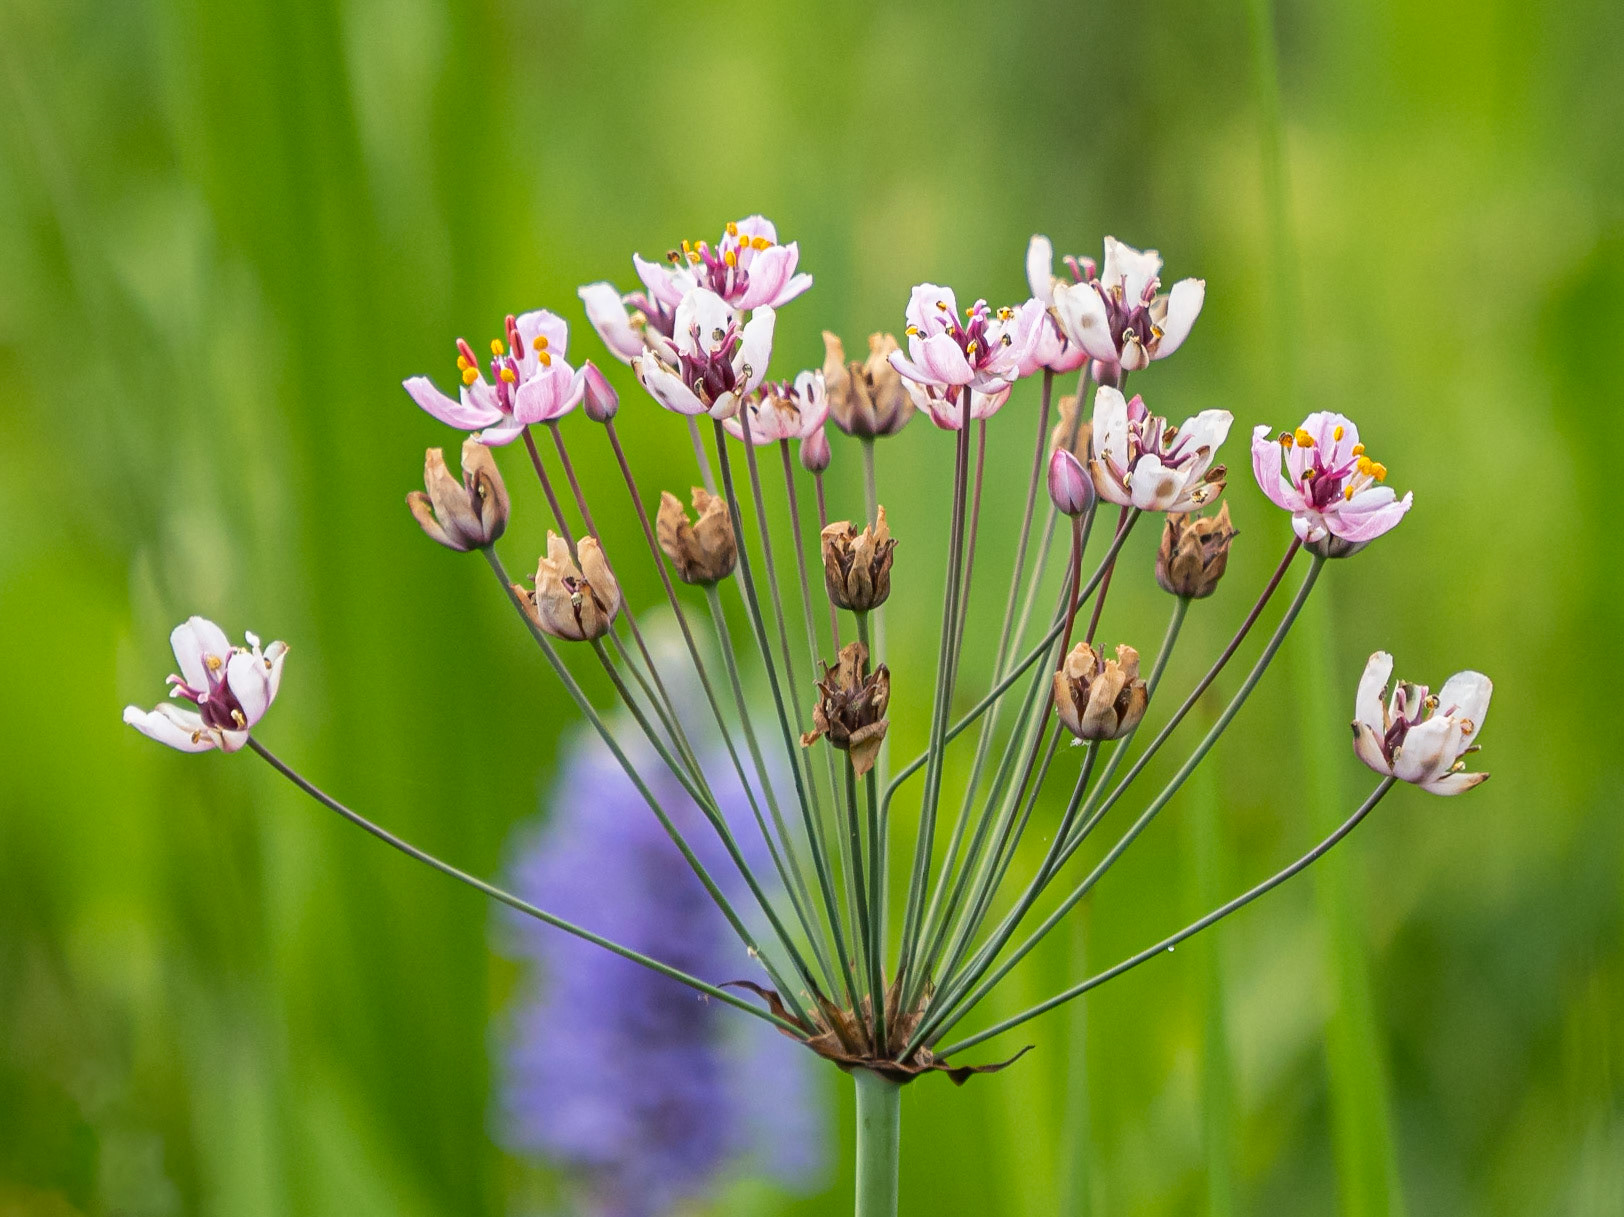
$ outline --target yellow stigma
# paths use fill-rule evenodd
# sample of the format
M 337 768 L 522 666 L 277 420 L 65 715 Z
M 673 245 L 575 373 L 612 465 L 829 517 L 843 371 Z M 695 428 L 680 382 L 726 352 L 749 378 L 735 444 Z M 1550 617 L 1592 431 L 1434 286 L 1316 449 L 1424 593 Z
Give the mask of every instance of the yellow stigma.
M 1340 441 L 1345 435 L 1344 429 L 1341 425 L 1337 425 L 1333 431 L 1333 439 L 1336 441 Z
M 1315 442 L 1310 433 L 1304 428 L 1299 427 L 1294 434 L 1294 439 L 1296 446 L 1304 448 L 1313 448 Z
M 1354 456 L 1362 456 L 1365 451 L 1365 447 L 1363 443 L 1359 443 L 1354 445 L 1351 451 Z
M 479 378 L 479 374 L 476 368 L 470 366 L 463 369 L 462 374 L 462 381 L 464 385 L 470 386 Z
M 763 236 L 756 236 L 750 239 L 750 247 L 758 251 L 764 250 L 770 247 L 772 242 Z
M 493 356 L 501 357 L 505 352 L 505 344 L 499 339 L 493 339 L 490 344 L 490 348 Z
M 473 366 L 465 356 L 459 355 L 457 359 L 457 366 L 460 372 L 465 372 Z
M 503 382 L 511 384 L 516 383 L 517 377 L 512 368 L 504 367 L 500 370 L 500 378 Z
M 533 349 L 539 352 L 545 350 L 549 344 L 548 338 L 544 335 L 539 334 L 533 339 L 532 343 Z

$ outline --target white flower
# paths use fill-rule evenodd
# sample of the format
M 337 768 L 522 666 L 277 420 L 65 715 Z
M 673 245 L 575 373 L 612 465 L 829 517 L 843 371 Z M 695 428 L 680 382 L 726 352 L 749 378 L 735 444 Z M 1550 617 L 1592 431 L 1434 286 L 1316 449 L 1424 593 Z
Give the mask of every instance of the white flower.
M 725 429 L 736 439 L 744 439 L 743 416 L 747 414 L 752 444 L 759 446 L 779 441 L 806 440 L 822 430 L 830 408 L 822 370 L 801 371 L 794 382 L 768 382 L 744 399 L 743 408 L 724 422 Z
M 1369 768 L 1439 795 L 1455 795 L 1486 781 L 1488 773 L 1464 773 L 1463 755 L 1477 750 L 1475 740 L 1487 715 L 1493 683 L 1481 673 L 1466 670 L 1449 678 L 1436 696 L 1430 696 L 1427 687 L 1398 681 L 1389 700 L 1386 691 L 1393 669 L 1393 657 L 1384 651 L 1372 655 L 1358 687 L 1353 727 L 1355 753 Z
M 1150 415 L 1140 395 L 1126 401 L 1117 389 L 1103 384 L 1095 393 L 1090 471 L 1101 499 L 1147 511 L 1190 512 L 1213 500 L 1223 489 L 1226 473 L 1224 466 L 1213 463 L 1218 447 L 1225 441 L 1233 416 L 1224 410 L 1205 410 L 1174 431 L 1165 418 Z
M 739 313 L 711 290 L 695 287 L 683 297 L 674 314 L 673 340 L 678 367 L 650 351 L 631 360 L 639 381 L 661 406 L 684 415 L 708 414 L 715 419 L 727 419 L 737 411 L 741 399 L 763 381 L 770 357 L 775 323 L 774 309 L 765 306 L 756 308 L 747 323 L 740 325 Z
M 1067 257 L 1073 280 L 1060 279 L 1052 274 L 1053 251 L 1048 239 L 1035 235 L 1028 249 L 1027 268 L 1033 295 L 1052 307 L 1066 337 L 1100 363 L 1104 384 L 1172 354 L 1187 337 L 1204 304 L 1204 280 L 1184 279 L 1175 284 L 1170 293 L 1159 293 L 1162 260 L 1155 250 L 1139 251 L 1109 236 L 1105 238 L 1103 269 L 1096 279 L 1093 260 Z
M 279 640 L 262 650 L 257 635 L 246 633 L 247 647 L 232 648 L 224 632 L 213 622 L 194 615 L 172 632 L 171 643 L 182 674 L 168 677 L 172 695 L 192 703 L 197 709 L 182 709 L 172 703 L 162 703 L 149 712 L 132 705 L 125 709 L 122 720 L 150 737 L 184 752 L 201 752 L 216 748 L 232 753 L 248 742 L 250 729 L 260 720 L 276 696 L 287 645 Z

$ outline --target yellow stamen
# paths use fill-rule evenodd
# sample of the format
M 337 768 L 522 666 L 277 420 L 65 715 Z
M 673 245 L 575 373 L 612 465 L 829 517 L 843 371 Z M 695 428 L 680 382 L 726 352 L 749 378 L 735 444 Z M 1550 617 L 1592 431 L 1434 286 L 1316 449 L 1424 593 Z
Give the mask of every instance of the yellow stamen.
M 545 350 L 549 344 L 548 338 L 544 335 L 539 334 L 533 339 L 532 343 L 533 349 L 539 352 Z
M 1294 434 L 1294 439 L 1297 446 L 1304 448 L 1313 448 L 1315 442 L 1311 434 L 1303 428 L 1299 427 Z
M 505 352 L 505 344 L 499 339 L 492 339 L 490 346 L 493 356 L 502 356 Z
M 205 657 L 206 665 L 210 671 L 219 671 L 223 665 L 223 660 L 218 656 L 210 654 Z
M 1333 439 L 1336 441 L 1340 441 L 1345 435 L 1344 429 L 1341 425 L 1337 425 L 1333 431 Z
M 466 371 L 473 366 L 466 357 L 459 355 L 457 359 L 457 366 L 460 372 Z
M 517 379 L 515 372 L 510 367 L 503 367 L 500 372 L 500 378 L 503 382 L 511 384 L 515 383 Z
M 1350 502 L 1355 493 L 1355 487 L 1350 484 L 1344 489 L 1344 500 Z
M 917 326 L 909 325 L 905 330 L 905 334 L 908 336 L 917 336 L 920 332 Z
M 690 263 L 697 265 L 701 260 L 701 255 L 697 252 L 691 252 L 687 255 Z
M 550 367 L 551 363 L 551 355 L 545 351 L 538 351 L 538 359 L 543 367 Z
M 1354 445 L 1351 451 L 1354 456 L 1362 456 L 1365 451 L 1365 446 L 1362 442 Z
M 736 251 L 730 249 L 725 252 L 723 256 L 724 262 L 730 267 L 736 267 L 738 263 Z
M 764 250 L 770 247 L 772 242 L 763 236 L 757 236 L 750 239 L 750 244 L 752 248 L 758 251 Z
M 1358 460 L 1356 466 L 1358 472 L 1367 476 L 1371 476 L 1374 465 L 1374 462 L 1366 456 L 1361 455 Z
M 1293 445 L 1293 438 L 1291 434 L 1287 432 L 1282 432 L 1278 438 L 1280 445 L 1285 448 L 1291 448 Z
M 736 222 L 728 222 L 726 226 L 726 231 L 729 236 L 738 237 L 739 231 Z
M 938 300 L 936 304 L 937 309 L 941 311 L 949 311 L 947 304 L 943 301 Z
M 1386 466 L 1378 462 L 1373 464 L 1371 472 L 1374 479 L 1378 482 L 1384 482 L 1387 475 L 1387 471 Z
M 471 386 L 479 377 L 478 370 L 470 366 L 462 370 L 462 381 L 464 385 Z

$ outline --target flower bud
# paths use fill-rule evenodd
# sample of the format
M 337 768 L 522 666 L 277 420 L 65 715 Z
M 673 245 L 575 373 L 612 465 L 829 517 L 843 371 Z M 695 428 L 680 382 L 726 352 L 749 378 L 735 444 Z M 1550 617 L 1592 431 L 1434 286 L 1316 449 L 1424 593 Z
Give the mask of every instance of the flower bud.
M 889 671 L 883 663 L 868 673 L 868 649 L 860 642 L 853 642 L 841 649 L 835 665 L 825 667 L 824 678 L 817 683 L 820 695 L 813 712 L 814 730 L 801 736 L 802 746 L 809 746 L 826 735 L 831 745 L 848 752 L 856 775 L 863 776 L 874 766 L 889 723 L 884 717 L 889 698 Z
M 1231 525 L 1226 501 L 1215 516 L 1205 517 L 1176 512 L 1167 516 L 1156 562 L 1156 580 L 1166 592 L 1193 599 L 1204 598 L 1213 593 L 1225 571 L 1231 542 L 1236 533 Z
M 801 441 L 799 452 L 801 464 L 809 473 L 820 474 L 828 468 L 831 460 L 831 451 L 825 430 L 821 426 Z
M 691 522 L 678 499 L 668 492 L 662 493 L 661 504 L 657 514 L 656 529 L 660 547 L 673 564 L 680 581 L 691 584 L 711 585 L 726 577 L 733 571 L 737 558 L 737 546 L 730 515 L 724 500 L 701 487 L 693 487 L 692 501 L 698 520 Z
M 892 552 L 897 542 L 890 537 L 884 506 L 877 510 L 877 523 L 858 532 L 846 521 L 831 524 L 822 530 L 821 539 L 827 592 L 832 602 L 838 607 L 858 612 L 866 612 L 883 604 L 889 595 Z
M 618 396 L 605 374 L 589 359 L 583 366 L 584 386 L 583 408 L 586 415 L 595 422 L 608 422 L 618 412 Z
M 621 603 L 621 593 L 596 539 L 586 536 L 576 546 L 579 567 L 571 557 L 568 545 L 561 537 L 549 531 L 547 554 L 539 560 L 534 592 L 514 585 L 532 621 L 547 634 L 566 641 L 596 640 L 606 634 Z
M 488 547 L 504 534 L 510 507 L 508 495 L 489 447 L 470 437 L 463 445 L 461 457 L 463 477 L 460 482 L 449 473 L 441 448 L 426 450 L 424 479 L 427 492 L 414 491 L 407 494 L 408 507 L 424 532 L 437 543 L 459 552 Z
M 1078 417 L 1079 399 L 1077 395 L 1068 395 L 1061 398 L 1058 403 L 1060 419 L 1051 433 L 1050 445 L 1052 449 L 1066 448 L 1086 469 L 1091 459 L 1092 420 Z
M 1054 678 L 1054 698 L 1057 713 L 1063 725 L 1081 740 L 1106 740 L 1119 738 L 1138 726 L 1148 704 L 1148 687 L 1139 677 L 1138 652 L 1130 646 L 1118 645 L 1114 661 L 1105 659 L 1104 654 L 1085 642 L 1077 645 L 1066 657 Z
M 1092 479 L 1075 456 L 1065 448 L 1056 448 L 1052 453 L 1049 465 L 1047 482 L 1049 495 L 1055 507 L 1064 514 L 1074 517 L 1082 515 L 1094 501 L 1095 495 Z
M 869 336 L 870 355 L 864 363 L 846 362 L 842 341 L 834 334 L 825 330 L 826 359 L 823 370 L 831 418 L 845 434 L 868 439 L 895 434 L 910 420 L 915 408 L 900 375 L 889 361 L 890 354 L 900 348 L 891 334 L 876 333 Z

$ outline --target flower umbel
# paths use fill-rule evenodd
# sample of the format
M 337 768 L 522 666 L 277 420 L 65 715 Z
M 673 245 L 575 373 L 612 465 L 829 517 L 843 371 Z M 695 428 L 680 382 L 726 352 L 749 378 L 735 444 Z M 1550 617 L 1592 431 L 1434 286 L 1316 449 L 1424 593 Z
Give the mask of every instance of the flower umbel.
M 1393 673 L 1393 657 L 1384 651 L 1372 654 L 1358 686 L 1355 718 L 1352 724 L 1354 750 L 1358 758 L 1377 773 L 1407 781 L 1433 794 L 1454 796 L 1486 781 L 1490 774 L 1464 772 L 1464 756 L 1477 750 L 1475 740 L 1486 718 L 1493 687 L 1488 677 L 1471 670 L 1452 675 L 1435 696 L 1426 687 L 1399 680 L 1388 697 L 1387 688 Z
M 219 625 L 195 615 L 172 631 L 171 644 L 182 674 L 170 676 L 171 696 L 191 703 L 196 709 L 182 709 L 168 701 L 147 712 L 132 704 L 124 710 L 123 721 L 157 741 L 186 752 L 201 752 L 216 748 L 232 753 L 248 743 L 250 729 L 260 720 L 276 696 L 287 645 L 277 640 L 262 650 L 259 638 L 251 632 L 245 635 L 247 646 L 233 648 Z
M 1278 506 L 1292 513 L 1294 532 L 1312 552 L 1331 558 L 1349 556 L 1397 525 L 1413 503 L 1409 492 L 1400 501 L 1390 487 L 1385 486 L 1386 467 L 1368 456 L 1353 420 L 1332 412 L 1314 412 L 1296 430 L 1274 437 L 1268 424 L 1258 425 L 1252 436 L 1253 469 L 1261 490 Z

